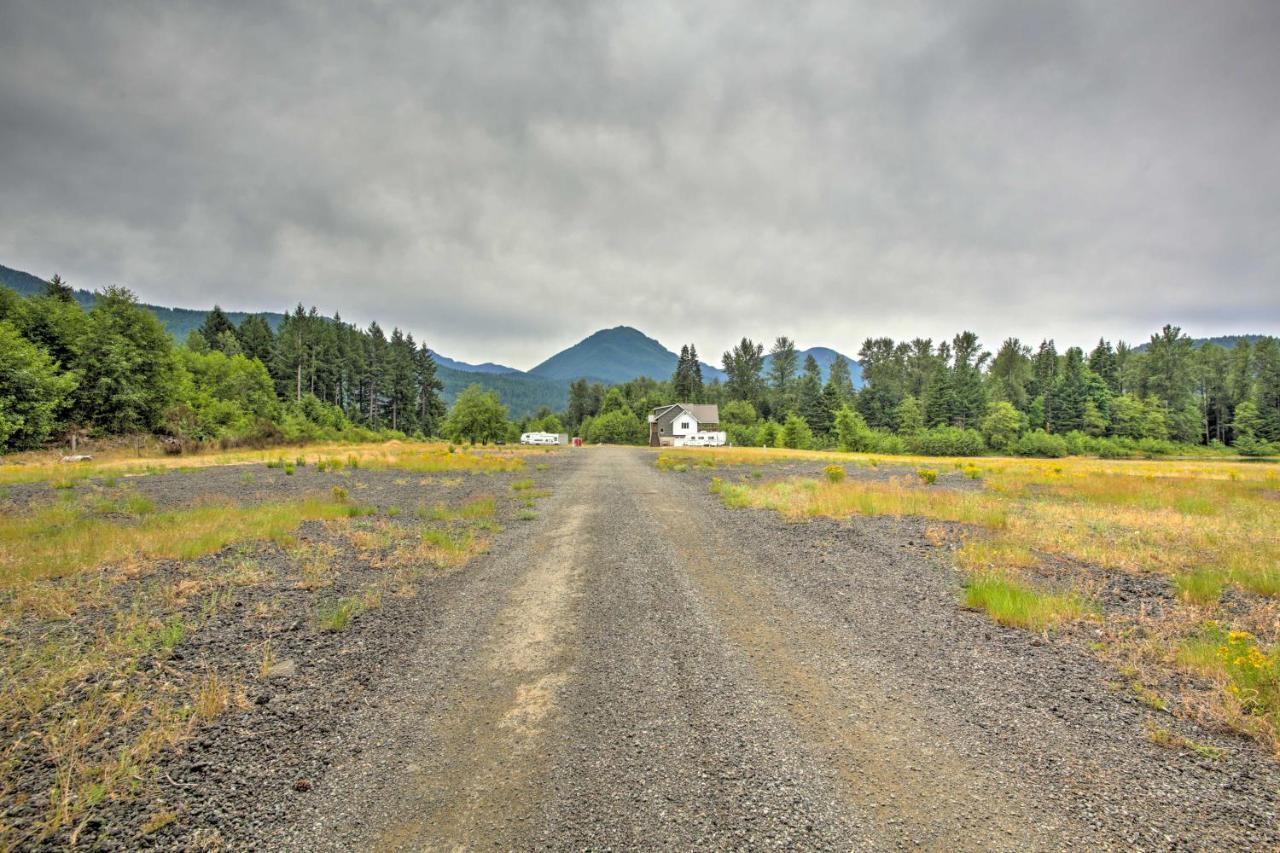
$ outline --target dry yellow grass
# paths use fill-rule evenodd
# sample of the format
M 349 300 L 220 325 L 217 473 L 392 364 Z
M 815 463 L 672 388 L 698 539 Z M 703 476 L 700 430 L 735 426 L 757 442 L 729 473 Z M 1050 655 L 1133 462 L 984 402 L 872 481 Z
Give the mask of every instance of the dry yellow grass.
M 136 524 L 123 524 L 85 514 L 80 508 L 68 503 L 56 503 L 27 516 L 6 516 L 0 519 L 0 589 L 17 586 L 32 580 L 62 576 L 105 565 L 165 558 L 188 560 L 212 553 L 235 542 L 263 539 L 281 541 L 293 532 L 302 521 L 340 517 L 349 511 L 345 504 L 329 501 L 305 500 L 253 506 L 218 503 L 151 515 Z
M 216 451 L 179 455 L 165 455 L 156 448 L 144 455 L 124 450 L 116 450 L 94 458 L 91 462 L 63 463 L 57 453 L 43 452 L 0 457 L 0 485 L 37 482 L 70 483 L 88 478 L 132 476 L 215 466 L 265 464 L 277 461 L 302 459 L 311 464 L 323 461 L 335 465 L 364 465 L 375 468 L 396 468 L 423 473 L 457 471 L 503 471 L 519 469 L 530 451 L 507 447 L 456 448 L 452 453 L 444 442 L 393 441 L 358 444 L 330 443 L 275 447 L 269 449 Z

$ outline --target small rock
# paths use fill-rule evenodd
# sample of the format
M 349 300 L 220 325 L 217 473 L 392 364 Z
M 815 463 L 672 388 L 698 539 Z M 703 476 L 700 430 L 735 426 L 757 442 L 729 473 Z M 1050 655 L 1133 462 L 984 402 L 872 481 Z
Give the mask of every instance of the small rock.
M 312 786 L 308 779 L 299 779 L 294 782 L 293 789 L 298 792 L 308 792 L 312 790 Z
M 295 676 L 297 672 L 297 663 L 292 659 L 284 659 L 274 664 L 264 672 L 264 676 L 269 679 L 280 678 L 289 678 Z

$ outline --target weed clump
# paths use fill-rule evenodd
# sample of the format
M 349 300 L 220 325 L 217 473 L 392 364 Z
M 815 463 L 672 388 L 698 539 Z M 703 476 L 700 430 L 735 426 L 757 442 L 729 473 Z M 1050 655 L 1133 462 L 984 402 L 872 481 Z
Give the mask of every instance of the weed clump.
M 1076 593 L 1057 593 L 1038 590 L 1010 577 L 995 573 L 985 573 L 974 576 L 965 586 L 964 603 L 966 607 L 987 612 L 995 622 L 1008 626 L 1026 628 L 1037 631 L 1044 631 L 1065 622 L 1076 620 L 1096 611 L 1096 606 Z
M 938 473 L 935 469 L 921 468 L 916 470 L 916 475 L 923 484 L 930 485 L 936 483 L 938 477 Z

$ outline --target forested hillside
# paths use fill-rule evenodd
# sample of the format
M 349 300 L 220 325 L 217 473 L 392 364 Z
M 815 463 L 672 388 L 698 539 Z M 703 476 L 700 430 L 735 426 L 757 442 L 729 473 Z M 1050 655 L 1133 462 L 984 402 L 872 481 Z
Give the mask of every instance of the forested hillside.
M 193 330 L 198 329 L 205 320 L 209 310 L 171 307 L 140 303 L 146 309 L 154 314 L 168 332 L 178 341 L 184 340 Z M 0 265 L 0 285 L 9 287 L 22 295 L 37 295 L 44 292 L 47 282 L 27 273 Z M 92 307 L 96 299 L 95 293 L 74 287 L 71 291 L 74 300 L 87 310 Z M 259 316 L 263 317 L 273 329 L 277 329 L 285 316 L 274 312 L 262 312 Z M 228 311 L 225 315 L 234 323 L 239 324 L 252 314 L 246 312 Z
M 171 436 L 179 446 L 215 441 L 228 445 L 391 434 L 433 434 L 445 412 L 429 351 L 396 328 L 388 338 L 375 323 L 365 330 L 301 309 L 284 318 L 277 333 L 261 315 L 250 315 L 237 325 L 216 306 L 179 346 L 156 317 L 122 287 L 100 291 L 86 312 L 69 287 L 53 280 L 42 293 L 24 298 L 5 286 L 0 293 L 0 450 L 31 448 L 71 433 L 113 434 L 147 431 Z

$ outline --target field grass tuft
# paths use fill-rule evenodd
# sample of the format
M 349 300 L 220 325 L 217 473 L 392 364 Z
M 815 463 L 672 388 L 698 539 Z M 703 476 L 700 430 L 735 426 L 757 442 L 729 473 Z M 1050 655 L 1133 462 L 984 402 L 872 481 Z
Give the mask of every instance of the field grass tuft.
M 984 611 L 996 622 L 1003 625 L 1041 631 L 1097 613 L 1097 606 L 1075 592 L 1061 593 L 1039 590 L 1008 576 L 992 573 L 983 573 L 972 576 L 965 585 L 963 603 L 970 608 Z

